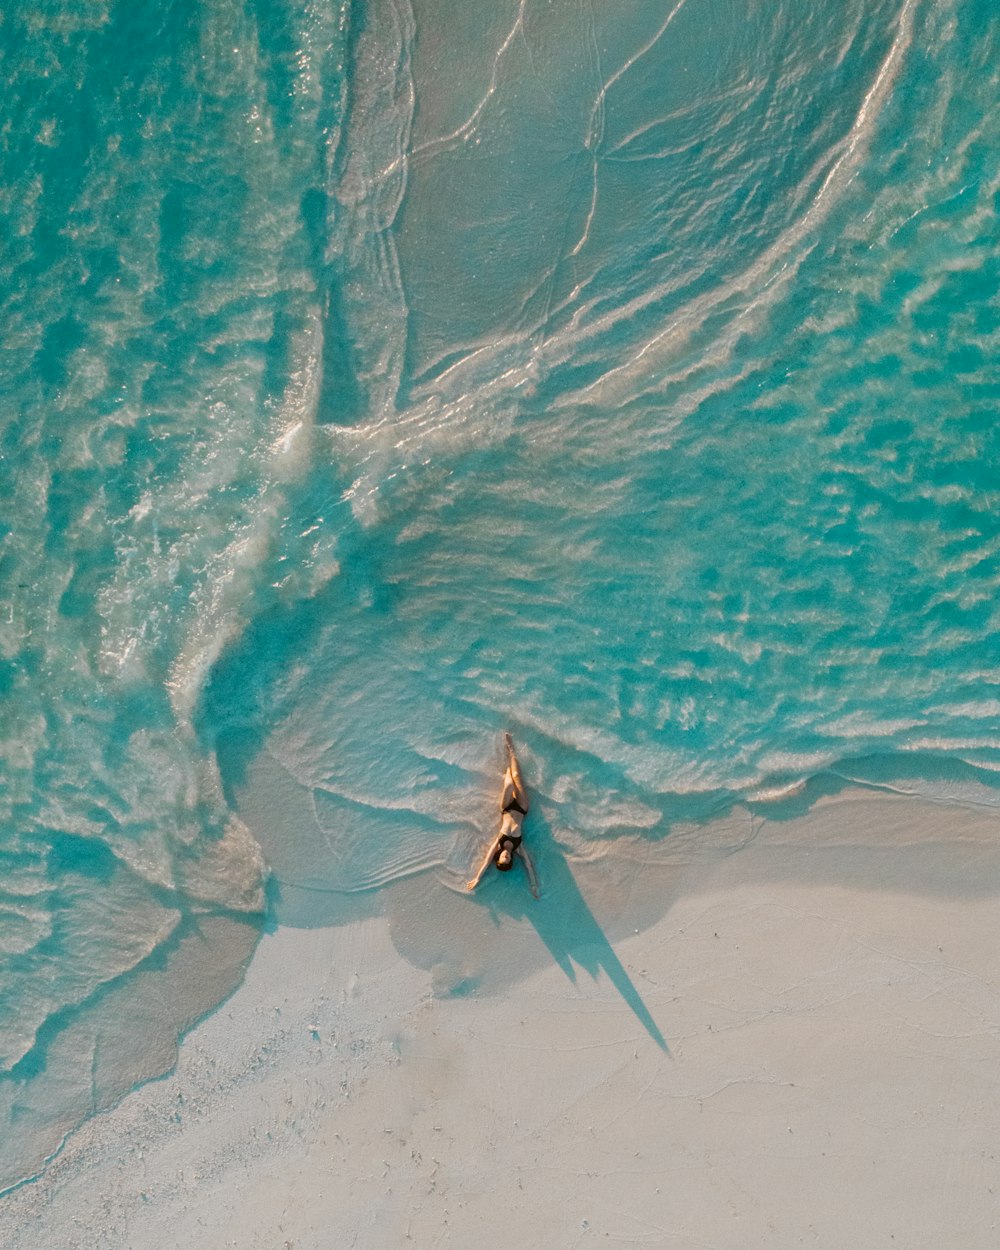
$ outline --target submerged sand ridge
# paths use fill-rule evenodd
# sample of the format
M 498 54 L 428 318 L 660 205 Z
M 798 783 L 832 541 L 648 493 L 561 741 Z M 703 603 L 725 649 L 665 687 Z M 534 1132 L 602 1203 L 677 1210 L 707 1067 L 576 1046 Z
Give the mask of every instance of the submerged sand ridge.
M 664 845 L 566 869 L 628 981 L 616 981 L 594 932 L 561 936 L 515 903 L 501 910 L 512 882 L 500 880 L 479 899 L 461 899 L 423 877 L 396 885 L 385 897 L 385 914 L 337 926 L 282 928 L 264 937 L 240 991 L 185 1039 L 176 1071 L 78 1131 L 41 1181 L 12 1193 L 0 1205 L 0 1238 L 9 1247 L 281 1247 L 473 1245 L 483 1236 L 527 1247 L 671 1247 L 820 1246 L 995 1247 L 1000 1171 L 996 1074 L 1000 1067 L 1000 981 L 994 940 L 1000 913 L 1000 848 L 994 814 L 853 790 L 787 822 L 763 821 L 741 848 L 667 863 Z M 538 858 L 546 890 L 538 913 L 557 915 L 566 895 L 553 874 L 551 848 Z M 672 897 L 665 914 L 626 933 L 628 914 L 651 919 L 663 889 Z M 438 950 L 426 938 L 440 920 Z M 400 955 L 421 951 L 426 968 Z

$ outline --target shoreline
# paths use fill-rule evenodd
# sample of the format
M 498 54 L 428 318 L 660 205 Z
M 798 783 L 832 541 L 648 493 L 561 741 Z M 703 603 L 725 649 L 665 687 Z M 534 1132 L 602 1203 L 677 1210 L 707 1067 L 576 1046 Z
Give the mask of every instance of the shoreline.
M 4 1120 L 16 1129 L 0 1140 L 0 1211 L 7 1195 L 40 1179 L 74 1134 L 96 1116 L 105 1114 L 147 1083 L 164 1078 L 173 1072 L 184 1037 L 221 1007 L 240 986 L 261 934 L 259 915 L 206 910 L 185 915 L 168 938 L 125 974 L 98 987 L 84 1002 L 67 1006 L 38 1032 L 27 1059 L 10 1072 L 0 1089 Z
M 458 896 L 427 875 L 383 890 L 381 915 L 264 933 L 236 992 L 183 1038 L 174 1072 L 134 1091 L 78 1129 L 42 1175 L 0 1198 L 0 1238 L 7 1247 L 296 1247 L 470 1244 L 486 1228 L 521 1245 L 721 1247 L 868 1244 L 993 1246 L 1000 1173 L 994 1086 L 1000 1051 L 1000 973 L 992 945 L 1000 915 L 1000 843 L 995 812 L 849 789 L 788 820 L 753 820 L 738 812 L 694 836 L 618 846 L 595 862 L 566 864 L 551 847 L 539 857 L 543 901 L 494 879 L 473 899 Z

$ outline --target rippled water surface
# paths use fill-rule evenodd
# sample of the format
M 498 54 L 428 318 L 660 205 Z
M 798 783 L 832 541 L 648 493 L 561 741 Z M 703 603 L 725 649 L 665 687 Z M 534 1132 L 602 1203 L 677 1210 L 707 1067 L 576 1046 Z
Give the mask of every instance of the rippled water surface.
M 169 1064 L 176 1035 L 236 983 L 260 925 L 267 868 L 274 907 L 287 889 L 362 892 L 423 869 L 459 885 L 493 821 L 500 729 L 511 728 L 545 817 L 569 857 L 609 852 L 622 834 L 656 840 L 740 802 L 767 803 L 821 774 L 993 805 L 1000 752 L 997 648 L 1000 348 L 1000 31 L 991 5 L 955 0 L 848 0 L 841 4 L 650 3 L 212 0 L 198 5 L 14 1 L 0 16 L 4 127 L 0 128 L 2 464 L 0 1058 L 6 1122 L 0 1184 L 28 1175 L 82 1117 Z

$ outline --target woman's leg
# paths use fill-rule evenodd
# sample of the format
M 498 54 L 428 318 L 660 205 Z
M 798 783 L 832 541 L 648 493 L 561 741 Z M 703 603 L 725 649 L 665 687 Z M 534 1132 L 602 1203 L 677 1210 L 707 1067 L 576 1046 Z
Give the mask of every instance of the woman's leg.
M 506 808 L 514 798 L 523 811 L 527 812 L 529 803 L 528 797 L 512 742 L 510 734 L 505 732 L 504 738 L 508 759 L 508 766 L 504 779 L 503 796 L 501 802 L 501 809 Z

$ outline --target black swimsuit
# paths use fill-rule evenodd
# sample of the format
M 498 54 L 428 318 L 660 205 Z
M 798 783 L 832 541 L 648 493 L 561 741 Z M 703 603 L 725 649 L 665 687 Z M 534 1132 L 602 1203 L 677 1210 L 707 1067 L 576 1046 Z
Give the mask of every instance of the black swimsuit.
M 494 863 L 498 870 L 503 872 L 510 871 L 513 866 L 513 853 L 520 847 L 523 835 L 516 835 L 506 834 L 498 844 L 494 857 Z M 501 810 L 505 813 L 511 811 L 517 812 L 523 816 L 527 814 L 526 809 L 520 805 L 516 798 L 512 798 L 507 805 Z M 499 857 L 504 848 L 507 843 L 512 853 L 510 861 L 505 864 L 499 863 Z
M 513 866 L 513 854 L 520 847 L 522 840 L 522 835 L 505 835 L 497 846 L 494 856 L 494 863 L 498 870 L 504 872 L 509 871 Z M 499 862 L 500 853 L 508 846 L 512 853 L 511 858 L 508 862 L 504 864 Z

